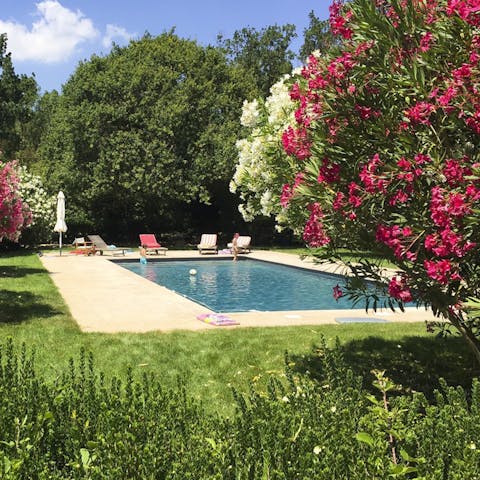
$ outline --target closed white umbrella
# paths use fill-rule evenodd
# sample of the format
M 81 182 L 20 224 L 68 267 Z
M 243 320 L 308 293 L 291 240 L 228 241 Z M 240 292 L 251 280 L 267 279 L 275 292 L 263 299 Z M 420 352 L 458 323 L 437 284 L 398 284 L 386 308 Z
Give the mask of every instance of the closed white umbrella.
M 59 232 L 59 245 L 60 257 L 62 253 L 62 233 L 65 233 L 67 230 L 67 226 L 65 222 L 65 197 L 62 191 L 59 191 L 57 199 L 57 218 L 56 223 L 54 229 L 55 232 Z

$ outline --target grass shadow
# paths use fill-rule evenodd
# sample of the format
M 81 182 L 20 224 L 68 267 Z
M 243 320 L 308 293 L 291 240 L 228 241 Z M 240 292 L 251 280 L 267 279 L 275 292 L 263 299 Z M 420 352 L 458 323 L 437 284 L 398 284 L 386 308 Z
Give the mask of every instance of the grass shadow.
M 0 290 L 0 324 L 11 323 L 19 323 L 40 318 L 46 318 L 61 313 L 50 305 L 43 302 L 42 296 L 35 295 L 28 291 L 20 291 Z
M 0 278 L 19 278 L 24 277 L 28 275 L 40 274 L 44 274 L 46 272 L 42 269 L 37 268 L 23 267 L 12 266 L 0 266 Z
M 386 376 L 396 383 L 402 385 L 406 391 L 422 391 L 431 401 L 435 389 L 439 388 L 439 378 L 444 378 L 449 385 L 462 386 L 469 391 L 473 378 L 480 376 L 480 369 L 473 356 L 468 349 L 463 339 L 453 336 L 444 338 L 433 336 L 431 337 L 421 337 L 415 336 L 405 337 L 399 342 L 373 336 L 362 339 L 356 339 L 340 345 L 347 365 L 355 374 L 360 375 L 364 378 L 364 387 L 368 390 L 378 393 L 372 386 L 374 375 L 370 372 L 374 369 L 386 371 Z M 290 356 L 295 363 L 295 370 L 299 373 L 307 373 L 314 378 L 322 378 L 323 365 L 320 348 L 315 346 L 311 354 L 299 356 Z

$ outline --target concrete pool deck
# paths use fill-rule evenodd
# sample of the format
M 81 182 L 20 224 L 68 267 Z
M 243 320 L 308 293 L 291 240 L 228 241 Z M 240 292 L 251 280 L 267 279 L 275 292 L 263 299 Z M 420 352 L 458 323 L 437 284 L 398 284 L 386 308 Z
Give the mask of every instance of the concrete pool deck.
M 124 257 L 108 255 L 84 256 L 65 253 L 61 256 L 57 253 L 46 253 L 40 258 L 67 305 L 74 319 L 82 331 L 109 333 L 127 332 L 138 333 L 154 331 L 166 332 L 176 330 L 203 330 L 225 328 L 305 325 L 338 324 L 337 319 L 383 319 L 389 322 L 421 322 L 434 319 L 433 315 L 424 309 L 408 308 L 404 313 L 387 310 L 366 313 L 363 309 L 351 310 L 325 310 L 227 313 L 229 317 L 239 322 L 238 326 L 219 327 L 207 324 L 198 320 L 197 315 L 211 311 L 205 307 L 148 280 L 118 265 L 110 260 L 139 259 L 138 252 L 133 252 Z M 341 273 L 336 265 L 316 265 L 310 260 L 302 260 L 296 255 L 267 251 L 252 251 L 247 257 L 310 269 Z M 198 251 L 180 251 L 168 250 L 166 259 L 190 258 L 199 259 Z

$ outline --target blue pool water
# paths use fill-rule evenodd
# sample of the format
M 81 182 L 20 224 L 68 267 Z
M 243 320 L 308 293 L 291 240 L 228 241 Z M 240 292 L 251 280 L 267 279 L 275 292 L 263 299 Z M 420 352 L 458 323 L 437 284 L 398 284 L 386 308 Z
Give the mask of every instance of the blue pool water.
M 343 277 L 308 270 L 249 259 L 233 262 L 229 259 L 219 260 L 157 261 L 150 261 L 145 265 L 136 262 L 115 262 L 127 269 L 180 294 L 217 312 L 272 311 L 345 309 L 355 308 L 352 303 L 345 298 L 340 298 L 337 302 L 333 297 L 333 287 L 338 284 L 342 287 Z M 197 275 L 190 275 L 190 269 L 196 269 Z

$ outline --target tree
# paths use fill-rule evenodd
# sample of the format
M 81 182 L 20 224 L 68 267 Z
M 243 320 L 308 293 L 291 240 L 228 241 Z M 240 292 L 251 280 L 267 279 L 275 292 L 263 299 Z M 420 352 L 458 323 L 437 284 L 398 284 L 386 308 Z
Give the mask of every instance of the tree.
M 260 30 L 252 28 L 245 28 L 235 32 L 231 39 L 225 39 L 221 36 L 218 37 L 218 44 L 227 55 L 232 63 L 241 69 L 243 75 L 251 76 L 258 89 L 253 98 L 258 96 L 265 97 L 269 94 L 270 87 L 283 75 L 291 72 L 292 64 L 295 54 L 290 48 L 291 41 L 296 37 L 295 26 L 290 23 L 283 26 L 269 26 Z
M 480 105 L 478 98 L 480 47 L 480 25 L 478 0 L 355 0 L 345 5 L 335 0 L 330 9 L 331 32 L 342 37 L 341 47 L 320 58 L 311 56 L 302 73 L 302 79 L 292 86 L 290 95 L 296 103 L 295 122 L 283 134 L 284 148 L 298 167 L 284 187 L 283 204 L 288 208 L 302 209 L 304 222 L 303 239 L 312 247 L 322 247 L 328 257 L 334 257 L 339 247 L 372 251 L 386 257 L 398 267 L 397 274 L 389 275 L 376 264 L 365 261 L 353 267 L 356 276 L 350 283 L 352 296 L 363 294 L 370 306 L 377 307 L 381 293 L 389 295 L 386 305 L 403 307 L 408 300 L 427 305 L 462 335 L 480 363 L 480 317 L 468 307 L 468 302 L 477 301 L 480 289 L 480 228 L 478 215 L 480 198 Z M 374 279 L 376 290 L 366 289 L 364 279 Z
M 212 47 L 202 47 L 193 41 L 180 39 L 170 31 L 154 38 L 148 35 L 126 47 L 117 47 L 106 57 L 95 56 L 80 65 L 66 84 L 54 110 L 49 127 L 42 137 L 40 152 L 43 175 L 55 189 L 62 188 L 69 199 L 69 214 L 73 228 L 106 232 L 128 236 L 129 232 L 147 228 L 156 231 L 183 229 L 188 219 L 175 213 L 176 207 L 199 199 L 206 204 L 210 201 L 211 191 L 221 181 L 226 187 L 233 172 L 235 151 L 234 143 L 240 128 L 238 121 L 242 100 L 251 87 L 244 81 L 239 81 L 219 50 Z
M 304 31 L 304 41 L 299 52 L 299 57 L 304 64 L 308 58 L 314 51 L 327 52 L 336 43 L 338 43 L 338 37 L 334 37 L 331 32 L 330 27 L 330 22 L 327 20 L 320 20 L 315 14 L 313 10 L 309 14 L 309 26 Z
M 0 34 L 0 144 L 0 148 L 7 158 L 12 158 L 19 147 L 21 138 L 19 132 L 19 122 L 23 122 L 30 116 L 32 107 L 37 97 L 38 88 L 34 78 L 23 75 L 17 75 L 14 70 L 10 53 L 7 53 L 7 38 L 5 34 Z

